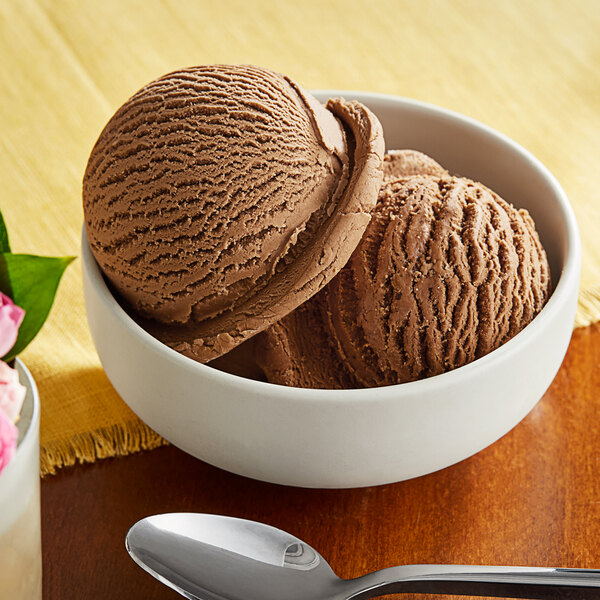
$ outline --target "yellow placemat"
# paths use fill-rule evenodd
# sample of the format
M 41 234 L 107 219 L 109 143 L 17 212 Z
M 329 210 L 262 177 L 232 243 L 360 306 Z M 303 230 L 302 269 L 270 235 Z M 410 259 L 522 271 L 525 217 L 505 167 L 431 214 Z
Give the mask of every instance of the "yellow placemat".
M 156 76 L 186 65 L 220 62 L 256 63 L 288 74 L 309 88 L 340 88 L 399 94 L 438 104 L 474 117 L 507 134 L 537 155 L 560 180 L 573 204 L 580 225 L 584 249 L 582 287 L 577 326 L 600 320 L 600 201 L 597 180 L 600 167 L 600 3 L 596 0 L 414 1 L 251 1 L 5 0 L 0 3 L 0 205 L 9 227 L 14 251 L 56 255 L 78 254 L 82 214 L 79 189 L 88 154 L 104 123 L 127 97 Z M 68 268 L 48 323 L 23 357 L 37 380 L 42 398 L 42 470 L 47 473 L 59 466 L 161 445 L 160 438 L 140 423 L 113 391 L 96 357 L 85 320 L 79 263 Z

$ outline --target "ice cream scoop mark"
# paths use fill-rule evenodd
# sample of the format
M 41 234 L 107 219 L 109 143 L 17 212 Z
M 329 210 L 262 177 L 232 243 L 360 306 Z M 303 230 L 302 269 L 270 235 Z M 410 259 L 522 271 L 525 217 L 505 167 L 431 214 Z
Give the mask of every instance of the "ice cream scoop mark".
M 229 69 L 229 65 L 208 65 L 202 67 L 202 75 L 206 80 L 215 82 L 219 85 L 223 84 L 229 84 L 235 81 L 237 73 Z M 157 80 L 157 82 L 166 81 L 171 85 L 171 80 L 177 82 L 189 82 L 196 85 L 200 79 L 197 67 L 189 67 L 170 74 L 168 74 Z
M 218 128 L 222 133 L 233 128 L 238 128 L 248 131 L 262 130 L 269 131 L 269 124 L 273 122 L 263 114 L 239 110 L 240 103 L 231 103 L 231 108 L 227 104 L 223 106 L 206 106 L 197 102 L 191 105 L 182 113 L 181 107 L 174 109 L 163 108 L 160 119 L 154 113 L 151 121 L 145 118 L 147 113 L 141 112 L 136 117 L 131 116 L 120 129 L 120 135 L 122 139 L 117 145 L 126 145 L 133 140 L 127 134 L 134 134 L 138 136 L 143 134 L 156 140 L 174 131 L 186 132 L 195 138 L 202 135 L 209 139 L 213 132 L 207 125 Z M 237 113 L 233 115 L 232 110 L 235 106 L 239 107 Z M 204 114 L 207 110 L 211 112 L 210 117 Z
M 286 77 L 277 73 L 263 69 L 251 69 L 245 75 L 242 71 L 236 77 L 235 84 L 240 90 L 249 94 L 250 91 L 258 97 L 271 102 L 276 106 L 281 104 L 285 105 L 296 100 L 286 87 Z
M 147 185 L 141 184 L 137 186 L 138 194 L 133 200 L 130 195 L 118 194 L 110 201 L 106 199 L 106 204 L 112 207 L 121 204 L 126 204 L 122 208 L 113 210 L 115 219 L 123 219 L 130 215 L 135 218 L 149 219 L 160 215 L 166 219 L 169 215 L 179 213 L 183 210 L 188 210 L 191 216 L 201 215 L 208 216 L 212 208 L 218 204 L 220 198 L 224 194 L 215 189 L 208 192 L 208 183 L 198 179 L 197 185 L 190 181 L 189 184 L 166 187 L 158 187 L 154 185 Z M 148 208 L 159 203 L 157 208 Z M 124 203 L 123 200 L 129 200 L 129 204 Z
M 120 161 L 134 157 L 138 154 L 150 151 L 154 146 L 147 140 L 142 140 L 135 143 L 129 144 L 119 152 L 118 148 L 114 150 L 114 160 L 106 165 L 111 166 Z M 148 169 L 150 165 L 138 166 L 138 170 L 143 171 Z
M 511 312 L 510 327 L 508 334 L 512 337 L 514 331 L 518 330 L 520 322 L 526 318 L 524 297 L 527 291 L 525 288 L 527 280 L 525 270 L 525 257 L 523 253 L 522 238 L 521 215 L 516 213 L 515 218 L 510 220 L 510 227 L 509 229 L 512 233 L 512 244 L 517 257 L 516 272 L 517 272 L 516 283 L 513 293 L 513 308 Z
M 162 198 L 170 198 L 173 187 L 165 185 L 156 185 L 151 188 L 152 194 L 144 194 L 143 186 L 138 186 L 139 190 L 139 196 L 133 196 L 125 194 L 120 194 L 112 198 L 108 198 L 105 202 L 105 206 L 112 208 L 118 204 L 125 204 L 122 210 L 114 210 L 113 215 L 123 219 L 130 219 L 138 216 L 145 219 L 147 215 L 152 216 L 148 211 L 147 206 L 151 203 L 155 203 Z M 99 220 L 110 227 L 114 226 L 118 229 L 122 229 L 122 225 L 117 225 L 114 218 L 108 218 Z M 168 209 L 168 206 L 161 206 L 160 210 L 164 211 Z M 124 186 L 124 190 L 128 190 L 130 186 Z
M 234 256 L 242 250 L 247 251 L 254 247 L 260 248 L 261 246 L 260 242 L 270 235 L 279 234 L 283 233 L 285 230 L 285 226 L 278 227 L 272 224 L 255 233 L 254 231 L 236 239 L 230 239 L 220 252 L 221 263 L 224 258 Z
M 167 293 L 167 298 L 174 297 L 179 293 L 179 290 L 171 295 L 168 291 L 169 285 L 167 279 L 174 279 L 178 282 L 182 276 L 186 276 L 189 272 L 187 268 L 176 269 L 162 270 L 156 273 L 157 274 L 147 275 L 144 279 L 144 281 L 156 281 L 161 283 Z
M 348 268 L 341 271 L 323 293 L 327 304 L 329 334 L 328 338 L 336 341 L 335 347 L 340 363 L 344 365 L 358 387 L 369 386 L 374 379 L 383 376 L 374 353 L 368 344 L 369 328 L 366 324 L 365 306 L 361 302 L 361 295 L 357 292 L 361 285 L 359 276 L 354 269 Z M 358 305 L 358 321 L 357 318 L 357 303 Z
M 206 185 L 209 186 L 211 182 L 207 180 L 206 181 Z M 183 169 L 182 170 L 183 172 Z
M 139 183 L 138 178 L 146 172 L 152 173 L 151 181 L 157 182 L 157 179 L 147 165 L 140 166 L 138 165 L 131 165 L 125 169 L 119 170 L 113 175 L 98 175 L 99 180 L 96 184 L 99 191 L 106 191 L 113 186 L 118 186 L 122 196 L 130 189 Z M 152 161 L 151 168 L 154 169 L 157 164 L 170 164 L 168 165 L 178 164 L 185 165 L 185 161 L 171 154 L 168 158 L 157 158 Z M 109 205 L 116 204 L 114 199 L 109 202 Z M 162 186 L 162 190 L 167 189 L 163 181 Z
M 490 202 L 481 202 L 482 196 L 482 191 L 477 189 L 476 196 L 480 203 L 480 210 L 485 217 L 481 232 L 482 244 L 485 248 L 487 259 L 485 263 L 485 269 L 487 276 L 478 288 L 477 293 L 477 307 L 480 325 L 476 352 L 477 356 L 482 356 L 491 350 L 497 333 L 495 330 L 498 317 L 496 308 L 495 295 L 498 290 L 499 279 L 497 259 L 498 249 L 496 232 L 491 225 Z
M 136 240 L 138 236 L 140 228 L 136 228 L 118 239 L 110 239 L 110 245 L 103 243 L 96 237 L 92 237 L 92 245 L 96 248 L 103 254 L 108 255 L 117 255 L 122 252 L 123 247 L 126 246 Z
M 149 170 L 149 165 L 139 165 L 133 164 L 126 168 L 121 167 L 117 170 L 113 165 L 108 165 L 105 171 L 99 175 L 103 175 L 111 169 L 117 171 L 111 175 L 105 175 L 97 184 L 99 190 L 104 190 L 104 189 L 112 186 L 121 184 L 130 177 L 141 174 Z
M 392 330 L 392 317 L 398 304 L 394 300 L 394 287 L 393 283 L 398 279 L 398 266 L 406 266 L 406 257 L 401 250 L 399 260 L 396 260 L 397 252 L 402 246 L 402 239 L 408 226 L 399 220 L 390 220 L 385 228 L 380 227 L 378 232 L 381 243 L 379 248 L 377 265 L 374 281 L 380 283 L 381 311 L 381 322 L 382 330 L 381 343 L 389 344 Z M 384 359 L 387 363 L 392 362 L 391 357 L 386 355 Z
M 477 208 L 472 205 L 467 205 L 466 209 L 467 217 L 467 225 L 464 232 L 464 237 L 470 271 L 470 277 L 473 284 L 477 286 L 482 284 L 486 276 L 485 265 L 485 254 L 480 237 L 481 225 L 480 220 L 481 216 Z
M 181 115 L 181 109 L 188 109 L 188 115 L 198 116 L 202 116 L 202 121 L 215 123 L 222 122 L 223 117 L 230 117 L 230 112 L 226 104 L 218 104 L 213 102 L 207 103 L 200 102 L 198 97 L 191 98 L 188 96 L 179 94 L 176 96 L 170 96 L 165 99 L 164 104 L 165 113 L 168 115 L 169 110 L 178 115 Z M 210 117 L 217 117 L 216 119 Z
M 189 242 L 192 235 L 196 235 L 201 232 L 201 228 L 197 228 L 197 231 L 191 231 L 192 226 L 196 224 L 197 220 L 203 216 L 186 215 L 175 220 L 170 219 L 168 222 L 161 224 L 158 222 L 152 225 L 138 225 L 132 223 L 132 229 L 123 236 L 115 237 L 110 231 L 110 245 L 106 245 L 106 250 L 115 251 L 121 250 L 142 235 L 147 238 L 145 244 L 148 247 L 163 244 L 167 242 L 171 244 L 178 241 Z M 139 215 L 144 224 L 153 216 L 160 214 L 157 210 L 155 215 L 149 215 L 145 219 L 143 214 Z M 177 233 L 176 235 L 165 237 L 164 233 L 168 233 L 172 231 Z M 186 230 L 182 231 L 180 226 L 186 224 L 187 226 Z M 125 213 L 123 218 L 128 218 L 132 216 Z M 137 219 L 131 218 L 133 223 Z M 108 225 L 110 221 L 103 221 Z M 181 214 L 176 212 L 174 210 L 174 214 Z
M 385 286 L 384 284 L 381 306 L 381 313 L 383 324 L 383 340 L 385 340 L 386 345 L 390 346 L 390 342 L 392 335 L 392 319 L 391 321 L 392 309 L 395 295 L 393 291 L 393 287 L 391 283 L 395 275 L 395 271 L 386 278 Z M 388 362 L 393 362 L 388 359 Z
M 152 124 L 156 122 L 158 115 L 165 109 L 162 105 L 162 97 L 137 98 L 133 97 L 131 102 L 126 108 L 122 107 L 118 110 L 102 132 L 99 140 L 105 138 L 110 138 L 112 144 L 118 145 L 128 143 L 142 127 L 147 126 L 151 128 Z M 114 135 L 117 131 L 119 135 Z
M 223 103 L 215 103 L 213 98 L 201 103 L 197 97 L 193 101 L 193 105 L 187 98 L 183 97 L 178 100 L 172 99 L 173 103 L 178 102 L 181 106 L 168 106 L 169 100 L 161 99 L 158 111 L 156 102 L 145 100 L 143 104 L 138 105 L 138 111 L 131 107 L 123 117 L 118 113 L 115 122 L 111 124 L 119 133 L 122 138 L 121 144 L 126 143 L 135 134 L 139 135 L 143 133 L 155 138 L 168 130 L 169 126 L 190 129 L 197 123 L 223 123 L 223 117 L 227 117 L 230 111 L 236 104 L 224 99 Z M 204 114 L 207 109 L 211 115 Z
M 254 174 L 246 173 L 245 184 L 244 186 L 244 178 L 239 176 L 231 178 L 229 182 L 229 189 L 227 195 L 230 203 L 234 203 L 240 208 L 236 212 L 232 212 L 231 219 L 236 220 L 244 218 L 246 216 L 264 212 L 265 200 L 269 198 L 274 192 L 283 188 L 281 182 L 285 177 L 284 171 L 276 170 L 273 174 L 272 169 L 262 169 L 254 168 Z M 288 184 L 294 180 L 294 174 L 291 174 L 289 180 L 285 182 Z M 237 202 L 238 199 L 246 200 L 249 204 L 242 202 Z

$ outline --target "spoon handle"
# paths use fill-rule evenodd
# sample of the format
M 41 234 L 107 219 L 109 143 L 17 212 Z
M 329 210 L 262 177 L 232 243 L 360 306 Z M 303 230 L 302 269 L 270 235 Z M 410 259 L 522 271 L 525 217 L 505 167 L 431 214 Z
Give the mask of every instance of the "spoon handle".
M 393 593 L 421 593 L 516 598 L 535 600 L 600 600 L 600 570 L 580 569 L 492 566 L 430 565 L 410 565 L 388 568 L 351 581 L 357 585 L 355 594 L 347 596 L 347 600 L 360 600 Z

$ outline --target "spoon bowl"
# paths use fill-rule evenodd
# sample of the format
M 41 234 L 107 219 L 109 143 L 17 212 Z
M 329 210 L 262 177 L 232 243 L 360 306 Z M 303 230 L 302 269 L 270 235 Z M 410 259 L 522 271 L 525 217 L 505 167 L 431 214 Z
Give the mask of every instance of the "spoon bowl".
M 311 600 L 346 597 L 338 594 L 341 579 L 336 576 L 327 562 L 313 548 L 290 534 L 270 526 L 240 519 L 207 514 L 173 513 L 150 517 L 136 523 L 127 534 L 126 547 L 135 562 L 152 575 L 187 598 L 207 600 L 283 600 Z
M 152 516 L 141 520 L 131 528 L 126 537 L 126 548 L 135 562 L 160 581 L 190 600 L 360 600 L 393 593 L 437 593 L 478 596 L 524 598 L 545 600 L 596 599 L 600 597 L 600 571 L 584 569 L 448 565 L 413 565 L 393 567 L 348 580 L 339 578 L 321 555 L 308 544 L 286 532 L 262 523 L 225 516 L 191 513 L 172 513 Z

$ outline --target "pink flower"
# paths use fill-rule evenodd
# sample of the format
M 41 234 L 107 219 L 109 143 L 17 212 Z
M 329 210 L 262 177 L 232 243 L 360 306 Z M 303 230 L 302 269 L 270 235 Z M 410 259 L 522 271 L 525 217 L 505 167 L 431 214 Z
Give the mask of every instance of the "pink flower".
M 18 432 L 17 428 L 14 424 L 4 412 L 0 409 L 0 474 L 12 458 L 16 450 L 17 444 Z
M 18 373 L 16 370 L 10 367 L 4 362 L 0 360 L 0 411 L 4 412 L 7 417 L 14 423 L 17 421 L 26 395 L 26 388 L 19 382 Z
M 0 357 L 5 356 L 13 346 L 17 338 L 18 331 L 24 317 L 25 311 L 21 308 L 15 305 L 9 297 L 0 292 Z

